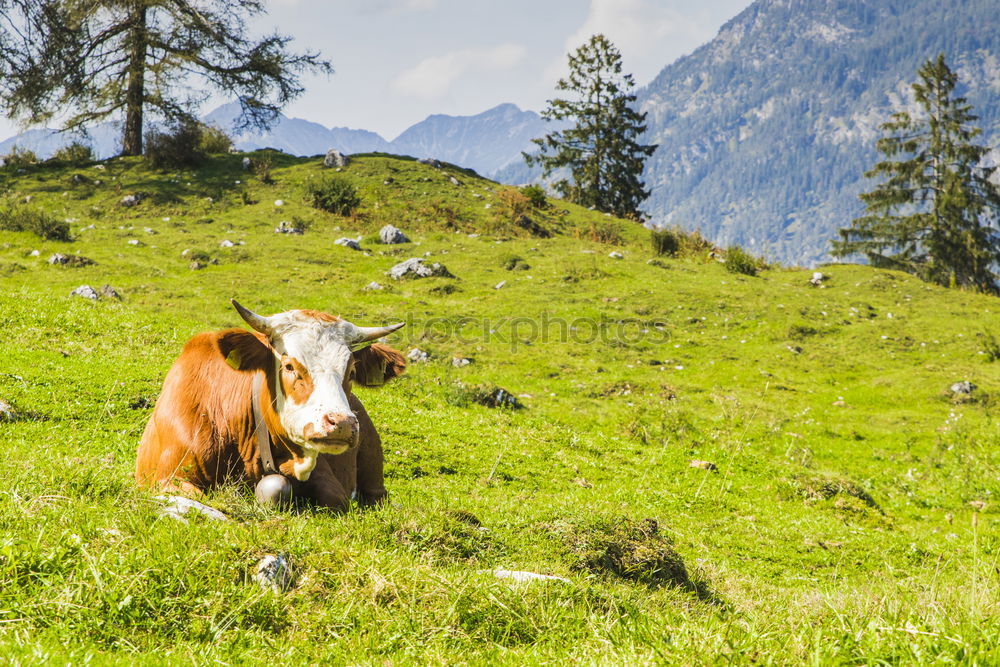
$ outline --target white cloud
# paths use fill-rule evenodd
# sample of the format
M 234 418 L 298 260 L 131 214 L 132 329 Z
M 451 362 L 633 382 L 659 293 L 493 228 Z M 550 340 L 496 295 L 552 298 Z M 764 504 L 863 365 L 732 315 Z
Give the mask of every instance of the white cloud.
M 718 19 L 709 12 L 686 8 L 682 10 L 674 9 L 669 5 L 687 4 L 676 0 L 591 0 L 589 11 L 583 24 L 566 39 L 564 44 L 566 53 L 573 52 L 595 34 L 602 33 L 611 40 L 622 53 L 625 72 L 634 74 L 640 86 L 652 78 L 658 71 L 678 57 L 691 51 L 709 38 L 712 30 L 717 28 Z M 544 70 L 545 76 L 553 80 L 566 73 L 567 61 L 564 55 Z M 746 4 L 737 0 L 729 0 L 738 4 Z
M 524 58 L 527 49 L 521 44 L 507 43 L 491 48 L 464 49 L 437 56 L 430 57 L 399 73 L 392 83 L 393 89 L 402 94 L 428 100 L 440 98 L 447 94 L 454 83 L 461 77 L 469 72 L 498 71 L 509 69 L 519 64 Z

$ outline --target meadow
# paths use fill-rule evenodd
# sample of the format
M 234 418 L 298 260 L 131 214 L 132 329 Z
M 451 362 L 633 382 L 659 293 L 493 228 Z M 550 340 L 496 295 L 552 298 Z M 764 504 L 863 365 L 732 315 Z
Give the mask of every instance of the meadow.
M 218 155 L 198 169 L 157 171 L 130 157 L 97 163 L 11 166 L 0 169 L 1 209 L 41 211 L 68 224 L 70 241 L 46 240 L 28 231 L 0 231 L 0 397 L 12 407 L 0 428 L 0 655 L 13 664 L 238 664 L 280 660 L 293 664 L 994 664 L 999 662 L 1000 442 L 994 422 L 1000 396 L 997 298 L 930 286 L 906 274 L 853 265 L 824 266 L 822 288 L 810 285 L 811 270 L 770 267 L 754 276 L 733 273 L 702 251 L 658 258 L 641 226 L 557 201 L 527 211 L 511 191 L 464 170 L 385 155 L 357 155 L 339 174 L 312 160 L 263 150 L 250 156 L 271 168 L 244 171 L 241 155 Z M 167 369 L 191 334 L 243 324 L 228 302 L 231 297 L 260 313 L 315 307 L 365 325 L 407 322 L 389 343 L 430 354 L 385 388 L 358 391 L 384 440 L 389 506 L 339 515 L 307 508 L 283 511 L 258 507 L 247 487 L 226 487 L 203 498 L 233 520 L 180 522 L 160 516 L 160 501 L 133 483 L 135 450 Z M 346 216 L 310 207 L 309 185 L 334 176 L 356 186 L 361 204 Z M 296 567 L 296 585 L 285 594 L 263 589 L 249 577 L 259 557 L 284 552 Z M 425 255 L 455 276 L 395 281 L 385 275 L 394 263 Z M 553 575 L 569 580 L 517 582 L 493 576 L 497 568 Z M 81 285 L 112 286 L 121 297 L 92 301 L 69 294 Z M 376 232 L 390 222 L 409 234 L 411 244 L 382 245 Z M 517 409 L 480 404 L 499 387 L 518 398 Z M 48 264 L 54 252 L 92 259 L 84 266 Z M 305 228 L 302 236 L 273 232 L 283 220 Z M 338 237 L 361 238 L 362 252 L 333 244 Z M 977 385 L 970 395 L 950 391 L 961 380 Z M 536 228 L 515 223 L 526 211 Z

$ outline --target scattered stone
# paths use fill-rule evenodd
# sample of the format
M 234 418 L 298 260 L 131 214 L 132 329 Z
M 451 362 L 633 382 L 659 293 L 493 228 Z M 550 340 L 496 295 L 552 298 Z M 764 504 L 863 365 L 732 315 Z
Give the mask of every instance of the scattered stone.
M 160 515 L 173 518 L 184 523 L 188 523 L 186 515 L 190 513 L 203 516 L 209 519 L 217 521 L 229 521 L 228 517 L 220 511 L 196 501 L 182 496 L 172 495 L 161 495 L 154 498 L 164 503 L 164 507 L 160 510 Z
M 787 349 L 793 353 L 796 354 L 801 354 L 803 350 L 800 346 L 796 345 L 786 345 Z
M 70 296 L 75 296 L 88 299 L 96 302 L 100 297 L 99 293 L 92 287 L 88 285 L 82 285 L 74 289 L 70 294 Z
M 18 414 L 12 404 L 0 398 L 0 423 L 5 422 L 12 423 L 18 419 Z
M 361 249 L 359 241 L 360 241 L 360 236 L 357 240 L 344 237 L 334 240 L 334 244 L 343 246 L 351 249 L 356 251 L 360 251 Z
M 137 247 L 143 245 L 138 239 L 129 239 L 126 244 Z
M 505 286 L 507 281 L 503 280 L 494 286 L 494 289 L 497 290 L 501 289 Z
M 425 362 L 429 360 L 430 356 L 427 352 L 423 351 L 418 348 L 413 348 L 408 352 L 406 356 L 409 361 L 417 363 L 421 362 Z
M 394 178 L 390 177 L 388 177 L 384 179 L 383 184 L 386 185 L 390 185 L 394 183 L 396 183 L 395 182 Z
M 452 365 L 457 368 L 465 367 L 473 363 L 474 360 L 470 358 L 454 357 L 452 360 Z
M 148 227 L 144 227 L 143 230 L 145 233 L 150 235 L 157 234 L 158 232 L 152 228 Z M 166 217 L 162 219 L 165 222 L 169 222 L 170 218 Z
M 439 263 L 426 264 L 423 257 L 409 259 L 392 267 L 388 273 L 391 278 L 398 280 L 408 276 L 416 278 L 437 277 L 454 278 L 454 275 L 450 273 L 446 267 Z
M 140 193 L 135 194 L 127 195 L 121 199 L 121 205 L 127 207 L 132 207 L 139 204 L 144 198 L 144 195 Z
M 219 243 L 221 248 L 225 248 L 234 247 L 235 244 L 231 241 L 227 239 L 226 239 Z
M 95 264 L 94 260 L 78 255 L 66 255 L 62 253 L 55 253 L 48 259 L 48 263 L 52 265 L 60 265 L 78 268 Z
M 274 206 L 279 208 L 283 206 L 284 204 L 283 200 L 279 199 L 274 201 Z
M 276 593 L 282 593 L 291 589 L 294 584 L 294 569 L 286 554 L 267 554 L 258 561 L 252 578 L 265 590 L 270 590 Z
M 533 236 L 537 238 L 549 238 L 553 235 L 527 215 L 522 215 L 513 223 L 520 228 L 528 232 Z
M 503 579 L 509 579 L 517 583 L 527 583 L 539 581 L 556 581 L 564 583 L 572 583 L 567 578 L 551 575 L 547 575 L 526 571 L 515 571 L 498 568 L 494 570 L 481 570 L 482 573 L 492 573 L 496 578 Z
M 976 385 L 968 381 L 962 381 L 954 383 L 950 387 L 951 393 L 961 395 L 970 395 L 977 389 Z
M 611 258 L 618 259 L 623 259 L 624 255 L 620 252 L 616 251 L 611 251 L 608 256 Z
M 466 236 L 471 239 L 479 238 L 480 236 L 480 234 L 476 233 L 470 233 Z
M 828 276 L 820 272 L 814 272 L 810 280 L 810 284 L 817 287 L 822 287 L 824 282 L 828 279 Z
M 452 176 L 449 176 L 449 180 L 452 185 L 458 186 L 462 185 L 461 181 L 459 181 L 456 177 Z
M 504 408 L 519 409 L 523 406 L 514 394 L 500 387 L 493 387 L 476 397 L 476 402 L 487 407 L 494 408 Z
M 435 159 L 431 158 L 422 158 L 417 160 L 419 163 L 428 165 L 438 169 L 442 166 L 441 162 Z
M 100 296 L 121 301 L 122 299 L 121 295 L 109 284 L 106 284 L 101 287 L 100 292 Z
M 396 244 L 409 243 L 410 239 L 400 230 L 391 224 L 387 224 L 380 230 L 379 235 L 380 241 L 384 244 Z
M 694 459 L 689 462 L 689 468 L 695 468 L 704 470 L 709 471 L 718 471 L 717 467 L 714 463 L 707 461 Z
M 36 249 L 32 250 L 29 254 L 30 257 L 36 257 L 40 256 L 40 251 Z
M 363 289 L 367 291 L 373 291 L 385 289 L 379 282 L 373 281 L 363 288 Z
M 349 160 L 345 155 L 334 149 L 329 149 L 326 154 L 323 161 L 323 166 L 329 168 L 341 168 L 347 166 Z
M 274 230 L 275 233 L 299 235 L 304 235 L 304 229 L 290 221 L 286 220 L 282 220 Z
M 242 169 L 245 171 L 249 171 L 251 167 L 251 159 L 248 157 L 243 157 L 242 160 L 241 165 L 242 163 Z

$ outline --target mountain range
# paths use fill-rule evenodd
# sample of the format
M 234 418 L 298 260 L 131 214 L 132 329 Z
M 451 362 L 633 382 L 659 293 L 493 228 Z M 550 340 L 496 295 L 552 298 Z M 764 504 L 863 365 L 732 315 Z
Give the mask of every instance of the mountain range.
M 268 131 L 238 129 L 239 103 L 233 102 L 218 107 L 202 117 L 202 121 L 225 130 L 238 150 L 251 150 L 267 147 L 302 156 L 322 154 L 332 147 L 346 154 L 376 152 L 402 154 L 420 158 L 435 158 L 473 169 L 484 175 L 492 175 L 504 167 L 521 159 L 521 152 L 532 148 L 531 139 L 545 134 L 549 129 L 539 115 L 532 111 L 523 111 L 513 104 L 505 103 L 476 115 L 464 116 L 432 115 L 408 128 L 392 141 L 388 141 L 378 134 L 367 130 L 338 127 L 329 128 L 312 121 L 280 115 Z M 35 129 L 0 142 L 0 155 L 6 154 L 15 146 L 33 151 L 41 158 L 48 158 L 60 147 L 78 138 L 50 129 Z M 96 125 L 83 140 L 91 145 L 96 155 L 101 158 L 111 157 L 120 151 L 120 124 L 109 122 Z
M 915 110 L 909 87 L 922 63 L 942 52 L 960 77 L 960 93 L 965 94 L 980 117 L 981 143 L 992 147 L 1000 143 L 1000 13 L 997 0 L 758 0 L 722 27 L 714 40 L 663 68 L 653 80 L 637 91 L 639 108 L 648 114 L 645 142 L 659 145 L 643 173 L 652 194 L 643 206 L 653 224 L 697 229 L 720 245 L 739 245 L 783 263 L 811 265 L 828 260 L 829 241 L 862 210 L 857 195 L 872 186 L 863 175 L 879 157 L 874 149 L 880 126 L 897 109 Z M 431 115 L 390 141 L 371 131 L 332 127 L 283 115 L 268 133 L 232 131 L 238 107 L 230 103 L 206 115 L 205 120 L 231 132 L 238 149 L 273 147 L 298 155 L 315 155 L 334 147 L 346 153 L 381 151 L 447 160 L 509 184 L 537 181 L 540 173 L 525 166 L 520 152 L 534 147 L 529 141 L 553 129 L 536 113 L 505 103 L 474 116 Z M 15 143 L 44 157 L 68 139 L 49 130 L 35 130 L 0 143 L 0 155 Z M 90 139 L 103 158 L 117 152 L 117 127 L 98 126 Z

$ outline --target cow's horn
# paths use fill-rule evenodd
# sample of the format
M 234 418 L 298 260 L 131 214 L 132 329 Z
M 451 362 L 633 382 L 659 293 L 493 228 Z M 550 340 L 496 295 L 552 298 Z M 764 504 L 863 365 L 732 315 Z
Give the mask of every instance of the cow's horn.
M 272 328 L 268 320 L 269 318 L 259 315 L 249 310 L 238 303 L 235 299 L 231 299 L 231 303 L 240 315 L 252 328 L 265 335 L 270 336 L 272 332 Z
M 405 323 L 400 323 L 382 327 L 357 327 L 359 333 L 358 338 L 353 342 L 356 344 L 372 341 L 387 335 L 403 327 Z

